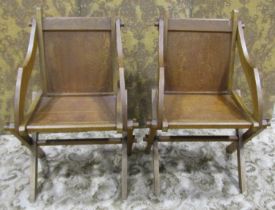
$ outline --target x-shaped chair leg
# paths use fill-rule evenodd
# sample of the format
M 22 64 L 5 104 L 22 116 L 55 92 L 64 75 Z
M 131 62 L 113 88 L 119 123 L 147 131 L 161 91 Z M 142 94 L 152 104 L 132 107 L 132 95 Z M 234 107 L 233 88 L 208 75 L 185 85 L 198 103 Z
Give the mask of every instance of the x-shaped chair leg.
M 156 196 L 159 196 L 160 194 L 160 182 L 159 165 L 159 155 L 158 146 L 158 142 L 156 139 L 153 144 L 153 161 L 154 177 L 154 192 Z
M 38 133 L 35 133 L 32 135 L 33 141 L 31 156 L 31 175 L 30 179 L 31 185 L 31 194 L 30 199 L 33 203 L 36 199 L 37 195 L 37 180 L 38 162 L 38 148 L 37 144 L 38 138 Z
M 243 193 L 246 191 L 246 173 L 245 164 L 244 149 L 243 134 L 238 130 L 237 129 L 237 134 L 239 139 L 238 141 L 237 150 L 237 154 L 238 168 L 238 172 L 239 182 L 240 192 Z
M 127 185 L 128 169 L 128 165 L 127 160 L 128 156 L 127 151 L 127 142 L 125 136 L 122 140 L 122 167 L 121 180 L 122 184 L 121 182 L 122 190 L 122 198 L 123 200 L 127 199 Z

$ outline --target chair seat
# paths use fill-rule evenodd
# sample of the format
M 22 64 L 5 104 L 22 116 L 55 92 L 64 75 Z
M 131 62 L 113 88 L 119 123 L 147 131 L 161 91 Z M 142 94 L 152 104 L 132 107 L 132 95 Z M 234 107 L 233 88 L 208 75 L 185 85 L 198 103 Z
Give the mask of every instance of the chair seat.
M 250 120 L 248 116 L 246 116 L 242 110 L 235 102 L 231 95 L 222 95 L 183 94 L 164 94 L 164 119 L 167 120 L 169 128 L 247 128 L 251 126 L 254 122 Z
M 28 131 L 47 132 L 72 132 L 79 131 L 102 130 L 111 130 L 116 129 L 116 95 L 105 95 L 103 96 L 65 96 L 43 97 L 41 99 L 27 126 Z

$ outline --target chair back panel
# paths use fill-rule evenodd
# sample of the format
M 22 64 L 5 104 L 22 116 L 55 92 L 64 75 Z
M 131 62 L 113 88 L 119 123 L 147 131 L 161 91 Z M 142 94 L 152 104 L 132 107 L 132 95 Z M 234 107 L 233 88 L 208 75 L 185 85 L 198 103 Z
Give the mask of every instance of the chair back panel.
M 111 28 L 106 25 L 99 25 L 100 21 L 86 21 L 82 21 L 78 18 L 69 18 L 68 20 L 61 18 L 60 19 L 54 18 L 52 22 L 48 20 L 43 22 L 45 27 L 43 33 L 44 40 L 45 62 L 47 81 L 47 85 L 48 93 L 53 93 L 57 94 L 62 93 L 72 93 L 107 92 L 111 92 L 113 88 L 112 52 L 111 39 Z M 87 18 L 87 20 L 94 20 L 91 18 Z M 90 27 L 94 25 L 94 29 Z
M 194 20 L 179 22 L 177 19 L 177 22 L 169 21 L 170 25 L 168 27 L 167 38 L 166 61 L 167 67 L 165 73 L 165 91 L 212 91 L 216 92 L 225 91 L 227 87 L 228 76 L 231 45 L 231 39 L 230 24 L 227 22 L 223 22 L 215 20 L 214 23 L 210 21 Z M 205 24 L 209 24 L 208 30 Z

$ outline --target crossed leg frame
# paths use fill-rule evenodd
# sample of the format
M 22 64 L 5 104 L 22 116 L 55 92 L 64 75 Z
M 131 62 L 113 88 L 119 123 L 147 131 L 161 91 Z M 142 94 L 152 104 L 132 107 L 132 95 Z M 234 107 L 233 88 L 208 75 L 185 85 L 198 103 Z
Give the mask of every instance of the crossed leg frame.
M 250 140 L 264 130 L 268 126 L 268 122 L 266 119 L 263 123 L 262 127 L 256 129 L 254 128 L 248 129 L 244 134 L 241 129 L 236 129 L 236 136 L 179 136 L 163 137 L 155 135 L 157 131 L 155 127 L 151 126 L 149 133 L 145 138 L 145 141 L 147 141 L 147 145 L 146 152 L 151 152 L 151 145 L 153 148 L 153 170 L 154 176 L 153 187 L 155 195 L 158 196 L 160 195 L 160 182 L 159 163 L 159 159 L 158 142 L 163 142 L 167 141 L 171 142 L 171 139 L 179 141 L 199 141 L 201 138 L 207 141 L 234 141 L 226 147 L 226 152 L 231 154 L 235 151 L 237 151 L 238 178 L 239 184 L 240 193 L 246 193 L 246 177 L 245 162 L 244 145 Z
M 32 139 L 33 143 L 31 146 L 31 157 L 30 178 L 31 191 L 30 196 L 30 201 L 33 202 L 35 201 L 37 196 L 38 190 L 38 165 L 39 151 L 43 151 L 39 146 L 39 134 L 37 133 L 33 133 L 32 135 Z M 123 136 L 120 140 L 122 145 L 122 157 L 121 162 L 122 166 L 121 175 L 121 190 L 122 200 L 125 200 L 127 197 L 128 192 L 127 192 L 128 164 L 128 150 L 129 144 L 127 144 L 127 136 L 131 135 L 134 138 L 130 130 L 127 134 L 123 134 Z M 50 145 L 58 145 L 59 141 L 59 140 L 55 140 L 51 143 L 46 140 L 43 146 L 45 146 L 47 142 Z M 80 144 L 87 140 L 87 144 L 89 140 L 91 141 L 91 139 L 86 139 L 84 140 L 77 140 L 81 142 L 77 143 L 77 141 L 69 140 L 68 141 L 72 141 L 72 144 Z M 93 142 L 94 143 L 100 143 L 95 141 L 99 140 L 103 139 L 98 139 Z M 110 138 L 110 141 L 115 141 L 114 139 L 112 140 Z M 105 139 L 103 140 L 108 141 L 109 140 Z M 66 141 L 68 140 L 60 140 L 62 141 Z M 56 143 L 53 142 L 55 141 Z

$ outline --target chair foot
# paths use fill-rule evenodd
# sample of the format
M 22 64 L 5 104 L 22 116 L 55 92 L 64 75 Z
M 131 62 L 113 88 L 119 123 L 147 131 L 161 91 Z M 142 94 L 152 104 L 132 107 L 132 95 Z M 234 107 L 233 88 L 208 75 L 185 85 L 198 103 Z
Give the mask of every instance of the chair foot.
M 127 143 L 125 137 L 122 141 L 122 168 L 121 179 L 122 195 L 122 200 L 126 200 L 127 198 L 127 179 L 128 175 L 127 168 L 128 170 L 127 157 Z
M 128 128 L 127 133 L 127 154 L 130 156 L 132 152 L 132 150 L 134 139 L 135 138 L 133 134 L 133 128 Z
M 36 200 L 37 194 L 37 180 L 38 162 L 38 148 L 37 143 L 38 137 L 38 133 L 34 133 L 32 136 L 33 140 L 33 146 L 31 156 L 31 174 L 30 178 L 31 186 L 31 190 L 30 201 L 33 202 Z
M 148 145 L 147 144 L 145 151 L 146 154 L 150 154 L 151 150 L 151 144 L 150 146 Z
M 38 153 L 37 151 L 38 155 L 38 158 L 42 158 L 41 159 L 46 157 L 46 155 L 42 148 L 38 147 Z
M 160 182 L 159 165 L 159 156 L 158 145 L 158 141 L 155 140 L 153 144 L 153 161 L 154 177 L 154 192 L 156 196 L 159 196 L 160 194 Z
M 236 151 L 236 150 L 238 146 L 236 142 L 232 142 L 231 144 L 226 147 L 226 153 L 231 154 L 235 151 Z
M 239 139 L 237 147 L 237 154 L 238 168 L 239 186 L 241 194 L 246 192 L 246 176 L 245 163 L 244 150 L 244 146 L 242 134 L 241 134 L 238 132 Z
M 146 139 L 147 143 L 146 150 L 145 148 L 145 153 L 149 154 L 151 150 L 152 145 L 156 137 L 157 131 L 157 129 L 156 128 L 152 128 L 151 126 L 149 133 L 149 134 Z
M 231 144 L 226 147 L 226 153 L 231 154 L 235 151 L 237 150 L 238 144 L 237 142 L 232 142 Z M 235 129 L 235 135 L 238 136 L 239 134 L 239 129 Z

